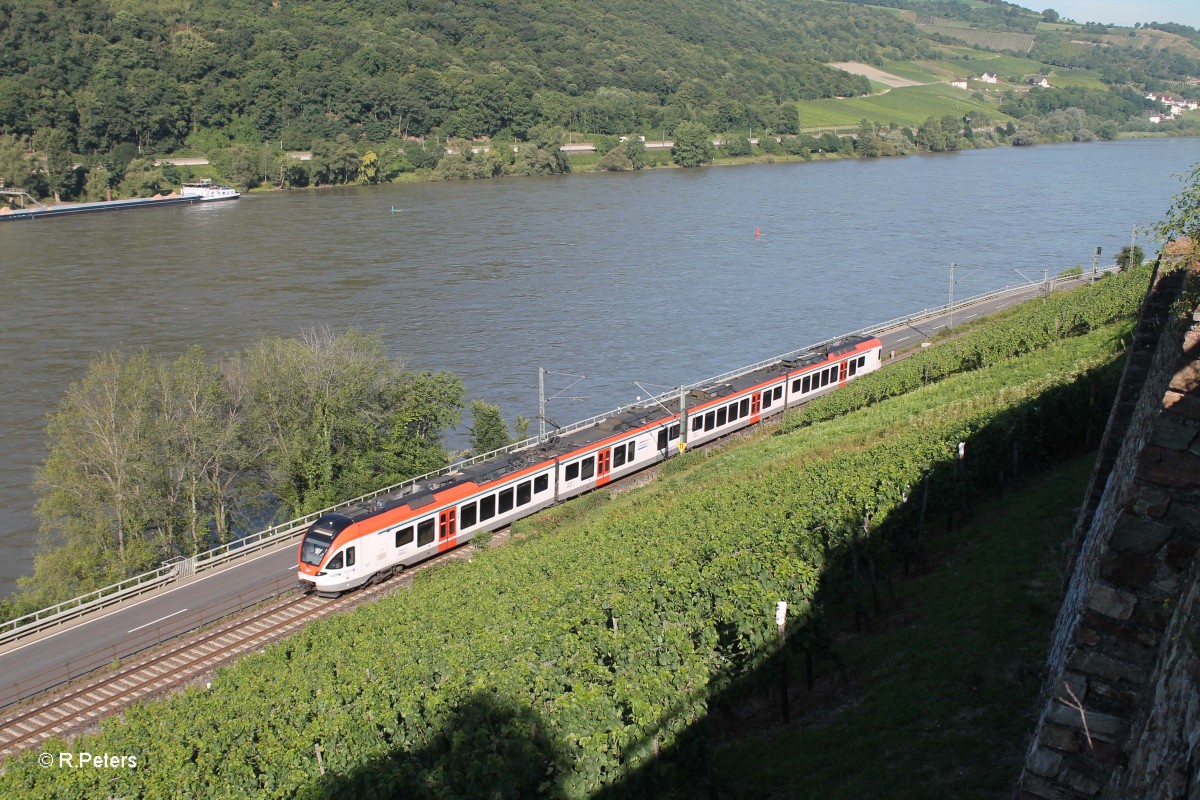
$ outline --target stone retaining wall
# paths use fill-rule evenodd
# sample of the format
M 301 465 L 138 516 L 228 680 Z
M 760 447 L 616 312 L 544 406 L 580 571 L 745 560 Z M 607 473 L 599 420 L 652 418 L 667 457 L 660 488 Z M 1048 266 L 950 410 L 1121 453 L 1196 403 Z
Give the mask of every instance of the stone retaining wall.
M 1098 466 L 1099 500 L 1081 512 L 1083 527 L 1049 659 L 1043 705 L 1015 796 L 1021 800 L 1081 798 L 1149 798 L 1200 800 L 1200 758 L 1195 755 L 1200 734 L 1200 589 L 1200 394 L 1200 315 L 1195 298 L 1200 286 L 1200 271 L 1165 271 L 1152 288 L 1138 324 L 1118 404 L 1127 404 L 1109 420 L 1124 427 L 1122 446 L 1105 478 Z

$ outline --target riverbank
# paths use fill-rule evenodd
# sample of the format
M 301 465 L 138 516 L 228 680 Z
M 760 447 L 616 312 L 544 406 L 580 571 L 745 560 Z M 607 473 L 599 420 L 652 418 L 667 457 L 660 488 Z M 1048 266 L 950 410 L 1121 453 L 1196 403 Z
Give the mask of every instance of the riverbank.
M 898 137 L 907 141 L 910 133 L 903 128 L 886 131 L 884 145 L 891 136 L 892 147 L 883 146 L 875 155 L 865 155 L 852 146 L 843 145 L 838 149 L 796 154 L 773 148 L 765 151 L 760 143 L 753 146 L 749 155 L 723 155 L 721 147 L 715 145 L 713 158 L 701 166 L 737 166 L 763 164 L 790 164 L 812 162 L 829 162 L 864 159 L 889 159 L 913 155 L 1011 147 L 1027 148 L 1051 144 L 1088 144 L 1110 140 L 1096 138 L 1088 141 L 1074 141 L 1059 139 L 1017 144 L 1007 137 L 1000 137 L 994 132 L 981 131 L 973 140 L 962 139 L 957 147 L 934 151 L 914 147 L 906 150 L 902 145 L 897 148 Z M 582 174 L 612 171 L 636 171 L 630 169 L 613 170 L 602 167 L 606 151 L 587 153 L 568 153 L 565 158 L 571 173 Z M 396 185 L 443 182 L 462 178 L 448 178 L 438 174 L 437 169 L 421 169 L 399 174 L 386 183 Z M 1200 117 L 1193 132 L 1168 131 L 1164 132 L 1127 132 L 1119 134 L 1114 141 L 1189 138 L 1200 138 Z M 645 150 L 644 162 L 637 171 L 682 168 L 673 161 L 671 150 Z M 266 185 L 250 189 L 250 193 L 270 193 L 287 190 L 345 188 L 346 184 L 321 184 L 310 186 L 286 186 Z M 476 176 L 473 180 L 520 176 L 500 174 L 492 176 Z M 855 142 L 856 136 L 841 134 L 840 139 Z

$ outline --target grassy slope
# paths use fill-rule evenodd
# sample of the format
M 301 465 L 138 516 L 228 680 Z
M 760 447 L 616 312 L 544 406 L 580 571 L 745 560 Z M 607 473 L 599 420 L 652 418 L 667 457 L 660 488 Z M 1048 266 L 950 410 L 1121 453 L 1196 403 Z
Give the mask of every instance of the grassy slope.
M 932 542 L 932 572 L 895 585 L 898 602 L 879 623 L 879 633 L 844 637 L 839 649 L 852 677 L 848 687 L 834 674 L 820 677 L 814 695 L 805 696 L 803 673 L 797 671 L 791 683 L 807 713 L 786 728 L 768 728 L 717 750 L 717 774 L 723 790 L 733 797 L 858 798 L 1005 797 L 1017 774 L 1039 684 L 1037 677 L 1057 608 L 1062 546 L 1092 463 L 1087 456 L 1040 477 L 1023 490 L 978 509 L 975 523 Z M 849 627 L 849 609 L 838 609 Z
M 974 99 L 967 94 L 944 83 L 893 89 L 889 93 L 857 98 L 805 101 L 798 102 L 802 128 L 841 126 L 857 126 L 862 118 L 878 124 L 895 123 L 916 128 L 930 117 L 939 119 L 946 115 L 960 117 L 969 112 L 982 112 L 992 119 L 1007 120 L 1007 116 L 1000 113 L 994 105 Z

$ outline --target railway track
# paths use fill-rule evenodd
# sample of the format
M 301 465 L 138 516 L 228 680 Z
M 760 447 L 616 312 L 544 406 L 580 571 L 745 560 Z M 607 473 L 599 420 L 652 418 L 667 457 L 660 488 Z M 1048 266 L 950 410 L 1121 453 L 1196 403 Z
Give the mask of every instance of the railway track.
M 113 671 L 99 671 L 76 681 L 74 685 L 45 694 L 19 707 L 10 708 L 0 719 L 0 761 L 52 738 L 71 738 L 97 726 L 101 719 L 118 713 L 139 700 L 156 697 L 201 680 L 219 666 L 298 631 L 304 624 L 379 598 L 411 584 L 414 574 L 454 560 L 470 560 L 474 548 L 469 544 L 430 559 L 393 576 L 337 598 L 326 599 L 311 595 L 288 595 L 253 611 L 235 614 L 210 629 L 189 633 Z M 620 479 L 600 490 L 616 494 L 650 482 L 658 471 L 657 466 Z M 705 449 L 716 449 L 761 429 L 759 424 L 703 445 Z M 508 526 L 494 532 L 487 546 L 500 547 L 511 535 Z
M 200 680 L 217 667 L 298 631 L 304 624 L 379 598 L 411 583 L 412 574 L 450 560 L 466 559 L 471 556 L 468 547 L 465 552 L 453 551 L 376 584 L 338 598 L 326 599 L 311 595 L 289 595 L 250 612 L 238 614 L 209 629 L 187 635 L 114 670 L 97 672 L 76 682 L 73 686 L 45 695 L 19 707 L 11 708 L 0 720 L 0 760 L 39 745 L 48 739 L 73 737 L 98 725 L 101 719 L 113 715 L 140 700 L 158 696 Z

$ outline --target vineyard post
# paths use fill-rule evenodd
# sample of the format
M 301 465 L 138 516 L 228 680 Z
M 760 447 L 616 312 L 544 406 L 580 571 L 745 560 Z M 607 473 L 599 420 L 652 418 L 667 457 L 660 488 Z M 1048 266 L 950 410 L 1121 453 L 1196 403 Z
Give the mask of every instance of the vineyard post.
M 958 444 L 958 476 L 960 496 L 964 518 L 969 520 L 972 516 L 971 504 L 965 468 L 966 456 L 966 442 L 961 440 Z
M 780 655 L 780 688 L 782 719 L 784 723 L 790 722 L 790 707 L 788 689 L 788 661 L 786 643 L 786 627 L 787 601 L 777 601 L 775 617 Z

